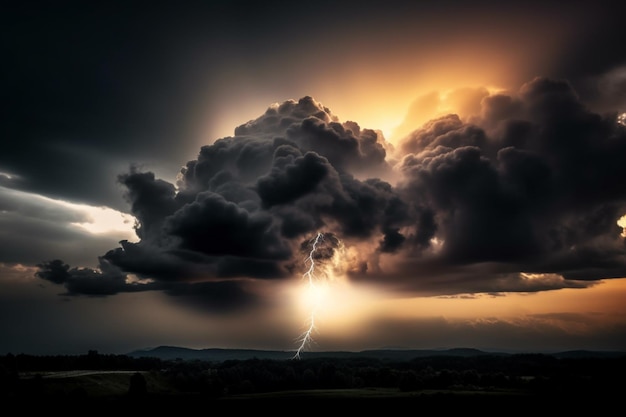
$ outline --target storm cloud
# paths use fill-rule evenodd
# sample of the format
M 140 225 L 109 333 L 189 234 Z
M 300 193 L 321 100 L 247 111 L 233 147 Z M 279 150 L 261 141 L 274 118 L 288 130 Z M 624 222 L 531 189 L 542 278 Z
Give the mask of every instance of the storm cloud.
M 431 295 L 544 290 L 591 285 L 596 280 L 626 276 L 624 236 L 616 221 L 626 213 L 626 167 L 622 161 L 626 150 L 626 128 L 618 122 L 617 112 L 599 114 L 588 108 L 567 80 L 536 78 L 521 86 L 518 91 L 489 93 L 485 89 L 473 96 L 476 111 L 440 116 L 417 126 L 392 146 L 378 130 L 361 127 L 356 121 L 341 121 L 329 108 L 309 96 L 270 105 L 261 116 L 235 128 L 234 134 L 201 147 L 196 159 L 188 161 L 181 170 L 176 185 L 157 178 L 154 173 L 135 167 L 117 177 L 136 221 L 137 242 L 123 241 L 100 258 L 100 270 L 75 269 L 59 260 L 41 262 L 38 277 L 66 287 L 68 295 L 112 295 L 119 292 L 157 290 L 185 298 L 193 295 L 194 303 L 220 311 L 259 301 L 249 284 L 257 280 L 289 279 L 302 273 L 302 245 L 318 233 L 328 233 L 355 250 L 344 262 L 344 273 L 354 282 L 369 282 L 410 293 Z

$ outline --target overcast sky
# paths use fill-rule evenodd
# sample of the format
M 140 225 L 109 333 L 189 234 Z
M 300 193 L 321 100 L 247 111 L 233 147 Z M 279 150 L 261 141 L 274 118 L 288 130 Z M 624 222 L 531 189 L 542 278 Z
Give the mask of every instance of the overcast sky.
M 623 12 L 615 2 L 388 1 L 359 3 L 321 0 L 313 3 L 267 1 L 171 2 L 5 2 L 0 13 L 3 109 L 0 157 L 0 353 L 75 354 L 93 350 L 115 354 L 158 345 L 295 350 L 358 350 L 387 347 L 423 348 L 458 347 L 515 351 L 548 351 L 578 349 L 626 350 L 626 187 L 626 62 Z

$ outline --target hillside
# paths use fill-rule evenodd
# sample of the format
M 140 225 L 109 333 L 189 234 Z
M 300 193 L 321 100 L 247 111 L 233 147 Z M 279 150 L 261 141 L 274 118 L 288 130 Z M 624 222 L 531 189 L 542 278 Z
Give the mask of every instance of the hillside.
M 90 406 L 124 407 L 129 404 L 140 405 L 142 410 L 153 409 L 161 412 L 161 405 L 204 404 L 215 401 L 246 404 L 251 400 L 267 403 L 297 400 L 299 404 L 318 404 L 322 401 L 373 401 L 398 402 L 441 407 L 463 404 L 474 407 L 500 407 L 512 403 L 527 406 L 530 410 L 550 399 L 560 407 L 573 398 L 590 405 L 603 404 L 620 399 L 622 390 L 621 378 L 626 372 L 626 353 L 573 351 L 549 355 L 536 353 L 514 354 L 486 352 L 474 349 L 426 350 L 374 350 L 359 352 L 311 352 L 301 356 L 300 360 L 293 360 L 293 352 L 226 349 L 191 349 L 163 346 L 155 349 L 136 351 L 133 356 L 100 354 L 95 351 L 76 356 L 50 356 L 12 355 L 0 356 L 0 400 L 26 406 L 43 404 L 62 407 L 84 401 Z M 175 359 L 160 359 L 157 355 L 169 356 Z
M 136 350 L 126 355 L 135 358 L 150 357 L 165 360 L 199 360 L 217 362 L 229 360 L 266 359 L 277 360 L 293 359 L 296 352 L 290 351 L 243 349 L 227 349 L 217 348 L 195 349 L 172 346 L 160 346 L 155 348 Z M 512 355 L 512 353 L 485 351 L 472 348 L 453 348 L 449 349 L 382 349 L 358 351 L 332 351 L 304 352 L 299 356 L 303 359 L 332 358 L 338 359 L 359 358 L 366 358 L 390 361 L 405 361 L 417 358 L 440 356 L 469 357 L 482 356 L 505 356 Z M 552 353 L 548 355 L 558 358 L 613 358 L 625 356 L 626 352 L 612 351 L 596 351 L 575 350 Z

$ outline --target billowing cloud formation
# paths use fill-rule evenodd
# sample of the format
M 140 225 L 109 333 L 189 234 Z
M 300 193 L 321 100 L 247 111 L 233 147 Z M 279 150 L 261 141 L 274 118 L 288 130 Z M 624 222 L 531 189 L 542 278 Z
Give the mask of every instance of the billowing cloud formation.
M 589 110 L 566 81 L 538 78 L 523 85 L 517 93 L 475 93 L 471 112 L 440 116 L 418 126 L 392 147 L 379 131 L 363 128 L 353 121 L 342 122 L 326 107 L 309 96 L 272 105 L 260 117 L 236 128 L 233 135 L 202 147 L 197 158 L 184 165 L 176 185 L 134 168 L 119 177 L 137 222 L 138 242 L 123 241 L 100 258 L 100 271 L 71 268 L 59 260 L 41 263 L 39 277 L 66 286 L 69 294 L 108 295 L 123 291 L 162 290 L 174 296 L 193 296 L 200 304 L 222 310 L 255 302 L 251 284 L 257 280 L 285 279 L 301 274 L 301 244 L 319 232 L 331 233 L 354 250 L 345 260 L 345 273 L 354 281 L 369 281 L 413 294 L 452 294 L 482 292 L 533 291 L 585 286 L 599 279 L 626 276 L 625 245 L 617 220 L 626 213 L 626 167 L 622 161 L 626 150 L 626 129 L 617 122 L 617 114 L 598 114 Z

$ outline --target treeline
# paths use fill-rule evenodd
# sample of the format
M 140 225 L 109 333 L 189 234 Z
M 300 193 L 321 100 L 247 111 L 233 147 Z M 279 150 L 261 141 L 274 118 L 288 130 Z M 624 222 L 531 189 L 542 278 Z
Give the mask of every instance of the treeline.
M 20 354 L 16 355 L 10 354 L 0 357 L 0 373 L 54 372 L 78 370 L 132 370 L 145 371 L 161 369 L 164 365 L 164 362 L 158 358 L 145 357 L 137 358 L 126 355 L 102 354 L 95 350 L 90 350 L 87 354 L 79 355 L 38 355 Z
M 623 386 L 616 381 L 623 381 L 626 369 L 626 358 L 610 359 L 589 358 L 581 359 L 559 359 L 546 355 L 515 355 L 504 357 L 487 355 L 474 357 L 450 357 L 442 356 L 421 358 L 400 362 L 388 362 L 375 359 L 334 359 L 326 358 L 283 361 L 254 359 L 242 361 L 227 361 L 211 365 L 200 362 L 180 362 L 171 364 L 162 371 L 179 390 L 191 392 L 202 392 L 208 395 L 218 395 L 315 389 L 340 389 L 374 387 L 397 389 L 401 391 L 438 390 L 516 390 L 531 393 L 610 393 Z
M 211 398 L 224 397 L 238 394 L 267 393 L 291 390 L 340 389 L 375 387 L 395 389 L 404 392 L 426 390 L 455 390 L 478 391 L 511 390 L 529 393 L 575 395 L 616 395 L 622 390 L 626 366 L 626 357 L 610 358 L 574 358 L 564 359 L 542 354 L 522 354 L 503 356 L 482 355 L 471 357 L 441 356 L 417 358 L 405 361 L 387 361 L 371 358 L 327 358 L 283 360 L 255 359 L 214 362 L 195 360 L 163 360 L 156 358 L 135 358 L 123 355 L 103 355 L 91 350 L 87 355 L 60 356 L 7 355 L 0 357 L 0 379 L 4 393 L 20 388 L 28 389 L 28 381 L 37 373 L 83 370 L 117 370 L 140 371 L 145 375 L 155 375 L 175 393 L 197 394 Z M 145 389 L 150 394 L 151 388 L 149 383 Z

